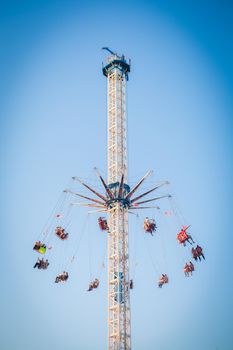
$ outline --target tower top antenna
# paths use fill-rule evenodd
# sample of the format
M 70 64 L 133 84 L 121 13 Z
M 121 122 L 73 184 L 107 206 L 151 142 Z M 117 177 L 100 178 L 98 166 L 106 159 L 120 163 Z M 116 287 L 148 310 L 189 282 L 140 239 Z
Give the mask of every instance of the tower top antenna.
M 114 52 L 110 49 L 107 47 L 102 47 L 102 50 L 106 50 L 107 51 L 112 55 L 118 56 L 116 52 Z

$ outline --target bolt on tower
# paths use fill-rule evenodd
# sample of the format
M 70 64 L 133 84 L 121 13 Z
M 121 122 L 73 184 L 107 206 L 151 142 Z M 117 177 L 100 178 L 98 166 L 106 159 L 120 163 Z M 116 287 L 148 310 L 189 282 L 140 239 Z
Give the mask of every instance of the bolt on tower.
M 109 230 L 108 239 L 108 350 L 131 350 L 130 308 L 129 281 L 129 262 L 128 239 L 128 206 L 124 198 L 130 191 L 127 181 L 127 142 L 126 137 L 127 133 L 126 120 L 126 83 L 130 69 L 130 62 L 127 62 L 124 56 L 119 56 L 108 49 L 111 53 L 103 67 L 103 74 L 107 77 L 108 116 L 108 187 L 115 195 L 109 206 L 108 215 Z

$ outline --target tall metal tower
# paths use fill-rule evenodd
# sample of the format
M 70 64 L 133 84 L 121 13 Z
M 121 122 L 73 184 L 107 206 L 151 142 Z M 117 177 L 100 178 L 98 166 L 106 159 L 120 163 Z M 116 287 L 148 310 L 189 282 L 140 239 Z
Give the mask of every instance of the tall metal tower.
M 73 179 L 79 181 L 83 186 L 94 194 L 98 199 L 82 194 L 68 190 L 64 190 L 87 200 L 89 203 L 78 203 L 81 205 L 89 207 L 98 208 L 97 212 L 101 212 L 108 213 L 108 324 L 108 350 L 131 350 L 130 292 L 129 263 L 128 212 L 135 209 L 155 208 L 140 205 L 166 197 L 168 195 L 153 198 L 141 201 L 138 200 L 168 183 L 167 181 L 158 184 L 151 189 L 133 198 L 134 194 L 148 176 L 152 175 L 152 171 L 147 172 L 145 176 L 131 189 L 128 184 L 127 163 L 127 145 L 126 138 L 127 134 L 126 119 L 126 83 L 130 69 L 130 63 L 123 55 L 119 56 L 108 48 L 103 48 L 110 53 L 106 61 L 103 65 L 103 74 L 107 77 L 108 85 L 108 179 L 107 184 L 96 168 L 96 170 L 105 191 L 103 195 L 77 177 L 73 177 Z
M 130 290 L 132 286 L 129 271 L 129 244 L 128 221 L 128 214 L 138 209 L 159 208 L 156 206 L 144 206 L 143 204 L 151 202 L 167 197 L 171 197 L 171 195 L 163 195 L 144 200 L 142 198 L 155 191 L 162 186 L 169 183 L 165 181 L 155 184 L 154 187 L 147 191 L 138 195 L 134 196 L 135 193 L 146 179 L 153 173 L 149 170 L 131 189 L 128 182 L 127 148 L 126 97 L 126 83 L 130 69 L 130 61 L 126 59 L 124 55 L 119 56 L 108 48 L 103 48 L 110 53 L 103 65 L 102 71 L 108 82 L 107 92 L 108 100 L 108 181 L 106 182 L 96 169 L 97 174 L 103 186 L 101 193 L 77 177 L 73 177 L 73 180 L 79 181 L 86 189 L 92 193 L 92 197 L 82 193 L 78 193 L 68 189 L 64 190 L 65 193 L 71 193 L 79 197 L 88 201 L 87 203 L 71 203 L 89 207 L 95 208 L 94 213 L 103 212 L 108 214 L 108 224 L 105 218 L 99 217 L 98 222 L 105 225 L 100 229 L 108 231 L 108 350 L 131 350 L 131 326 L 130 303 Z M 43 238 L 35 243 L 34 249 L 42 254 L 46 254 L 46 244 L 48 244 L 51 234 L 52 221 L 50 221 L 48 229 L 43 233 Z M 55 233 L 59 238 L 63 240 L 67 239 L 68 234 L 62 226 L 55 226 Z M 156 226 L 154 220 L 149 220 L 147 217 L 144 222 L 144 230 L 148 232 L 152 233 L 151 225 Z M 56 277 L 55 283 L 67 280 L 69 274 L 65 272 Z M 88 291 L 98 287 L 100 281 L 96 278 L 95 288 L 92 283 L 89 287 Z M 39 266 L 37 261 L 34 267 Z M 56 218 L 63 216 L 59 214 Z M 47 266 L 42 268 L 47 270 Z
M 103 67 L 103 74 L 107 77 L 108 85 L 108 89 L 107 93 L 108 97 L 108 186 L 114 195 L 108 215 L 109 234 L 108 235 L 108 350 L 126 350 L 131 349 L 131 340 L 129 278 L 129 262 L 128 239 L 128 206 L 124 198 L 130 190 L 127 184 L 127 142 L 126 137 L 127 133 L 126 120 L 126 80 L 128 80 L 128 74 L 130 71 L 130 64 L 123 56 L 119 56 L 108 49 L 111 55 L 107 59 L 106 63 Z

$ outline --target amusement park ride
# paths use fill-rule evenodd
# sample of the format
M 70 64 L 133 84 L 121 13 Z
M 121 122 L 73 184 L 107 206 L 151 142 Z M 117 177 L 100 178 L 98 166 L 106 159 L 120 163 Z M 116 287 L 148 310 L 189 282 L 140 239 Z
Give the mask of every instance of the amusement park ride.
M 100 229 L 107 232 L 108 268 L 108 350 L 131 350 L 130 292 L 133 287 L 133 281 L 130 277 L 129 264 L 129 244 L 128 215 L 138 210 L 153 208 L 149 203 L 165 198 L 171 198 L 171 194 L 159 195 L 148 198 L 147 196 L 155 192 L 161 187 L 167 185 L 167 181 L 158 183 L 145 192 L 137 193 L 143 183 L 152 175 L 152 171 L 148 171 L 134 186 L 130 186 L 128 180 L 127 149 L 126 137 L 127 133 L 126 112 L 126 84 L 130 70 L 130 60 L 126 59 L 124 55 L 119 55 L 105 47 L 109 54 L 102 68 L 103 75 L 107 78 L 108 114 L 108 178 L 106 182 L 95 167 L 96 173 L 100 181 L 103 191 L 99 191 L 77 177 L 72 177 L 73 181 L 80 183 L 92 196 L 66 189 L 63 194 L 69 194 L 86 200 L 88 202 L 79 204 L 88 207 L 95 208 L 95 212 L 106 213 L 108 217 L 100 216 L 98 222 Z M 183 226 L 177 236 L 178 242 L 185 246 L 187 242 L 191 245 L 195 243 L 188 232 L 189 226 Z M 49 236 L 45 235 L 42 239 L 36 242 L 33 249 L 45 257 L 50 248 L 46 240 Z M 69 240 L 69 235 L 65 228 L 60 225 L 51 228 L 51 234 L 61 241 Z M 152 235 L 157 229 L 155 220 L 146 217 L 144 221 L 144 231 Z M 199 245 L 192 249 L 192 256 L 196 261 L 204 257 L 202 249 Z M 49 265 L 48 259 L 38 259 L 34 267 L 40 269 L 47 269 Z M 68 272 L 64 271 L 55 278 L 56 283 L 67 281 L 69 277 Z M 185 264 L 184 271 L 186 277 L 194 271 L 194 265 L 190 262 Z M 163 274 L 159 277 L 158 284 L 160 288 L 169 281 L 167 274 Z M 90 283 L 88 291 L 98 288 L 100 279 L 96 279 Z

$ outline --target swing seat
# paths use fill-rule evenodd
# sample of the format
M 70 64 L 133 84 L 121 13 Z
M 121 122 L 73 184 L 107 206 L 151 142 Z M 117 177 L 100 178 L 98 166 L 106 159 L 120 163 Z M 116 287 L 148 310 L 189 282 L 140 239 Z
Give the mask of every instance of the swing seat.
M 177 238 L 180 244 L 181 242 L 181 244 L 184 243 L 188 238 L 188 236 L 186 232 L 182 231 L 177 234 Z
M 99 226 L 102 231 L 107 231 L 109 228 L 107 222 L 108 221 L 104 218 L 100 217 L 98 220 Z
M 46 253 L 46 247 L 41 246 L 38 250 L 39 253 L 44 254 Z
M 68 237 L 68 233 L 65 233 L 63 229 L 62 228 L 58 228 L 58 226 L 55 231 L 55 234 L 62 240 L 66 240 Z
M 99 281 L 94 281 L 93 284 L 93 288 L 98 288 L 99 284 Z
M 33 250 L 34 250 L 42 254 L 45 254 L 46 250 L 46 245 L 44 244 L 39 241 L 40 242 L 36 242 L 33 248 Z
M 155 220 L 150 219 L 150 220 L 148 219 L 144 221 L 144 228 L 145 232 L 149 232 L 151 233 L 155 231 L 156 231 L 156 225 Z
M 63 232 L 55 232 L 56 235 L 62 240 L 66 240 L 68 238 L 68 234 Z

